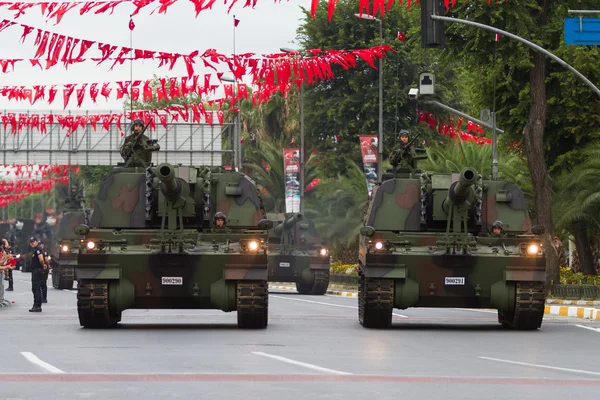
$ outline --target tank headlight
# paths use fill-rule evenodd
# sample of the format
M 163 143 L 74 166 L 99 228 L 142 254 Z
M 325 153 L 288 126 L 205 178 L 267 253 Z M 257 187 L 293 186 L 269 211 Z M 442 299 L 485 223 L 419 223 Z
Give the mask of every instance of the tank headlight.
M 376 242 L 375 245 L 375 249 L 377 250 L 381 250 L 385 247 L 384 246 L 382 242 Z
M 536 244 L 530 244 L 527 248 L 527 252 L 532 255 L 537 254 L 538 254 L 539 250 L 539 246 Z
M 248 244 L 248 248 L 250 251 L 254 251 L 258 250 L 259 245 L 257 241 L 250 241 Z
M 61 251 L 63 252 L 67 252 L 69 251 L 69 247 L 68 245 L 64 245 L 61 247 Z
M 320 251 L 320 255 L 322 256 L 326 256 L 328 254 L 328 250 L 324 248 L 323 247 Z
M 96 246 L 96 244 L 92 241 L 87 242 L 87 245 L 86 245 L 89 250 L 93 250 Z

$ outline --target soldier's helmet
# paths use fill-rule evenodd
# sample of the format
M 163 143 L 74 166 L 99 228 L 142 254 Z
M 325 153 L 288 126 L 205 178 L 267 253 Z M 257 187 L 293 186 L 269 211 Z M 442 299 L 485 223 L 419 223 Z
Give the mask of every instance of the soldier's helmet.
M 141 125 L 142 127 L 144 126 L 144 122 L 140 119 L 135 119 L 132 124 L 131 126 L 131 130 L 133 131 L 135 126 L 137 125 Z
M 410 132 L 408 130 L 404 129 L 400 130 L 399 134 L 399 138 L 405 137 L 409 138 L 410 136 Z
M 492 224 L 492 229 L 497 228 L 501 228 L 499 229 L 504 230 L 503 227 L 503 223 L 501 221 L 497 220 Z
M 225 226 L 227 219 L 224 213 L 222 212 L 217 212 L 214 216 L 214 218 L 213 219 L 215 224 L 218 219 L 222 219 Z

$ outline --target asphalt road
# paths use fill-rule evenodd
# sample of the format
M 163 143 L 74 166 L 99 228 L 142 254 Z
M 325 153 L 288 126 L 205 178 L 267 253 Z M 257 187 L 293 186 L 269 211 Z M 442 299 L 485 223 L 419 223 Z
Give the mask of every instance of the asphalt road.
M 396 310 L 393 329 L 383 331 L 363 329 L 357 321 L 357 299 L 331 296 L 308 296 L 273 290 L 270 295 L 270 324 L 265 331 L 245 331 L 236 329 L 236 314 L 216 310 L 130 310 L 123 313 L 122 323 L 114 330 L 83 330 L 76 315 L 76 292 L 49 289 L 48 300 L 40 314 L 28 313 L 32 300 L 28 274 L 15 272 L 15 292 L 6 292 L 6 298 L 15 302 L 9 307 L 0 309 L 0 399 L 125 399 L 204 398 L 208 399 L 251 398 L 272 399 L 478 399 L 536 399 L 595 398 L 600 388 L 600 367 L 597 350 L 600 337 L 600 323 L 562 317 L 547 317 L 540 331 L 514 332 L 500 329 L 495 312 L 484 310 L 443 309 Z

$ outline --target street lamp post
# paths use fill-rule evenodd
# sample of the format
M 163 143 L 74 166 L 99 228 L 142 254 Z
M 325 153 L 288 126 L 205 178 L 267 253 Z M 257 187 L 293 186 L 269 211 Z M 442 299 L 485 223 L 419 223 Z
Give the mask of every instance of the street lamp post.
M 234 170 L 237 165 L 239 171 L 243 170 L 242 169 L 242 165 L 241 146 L 240 142 L 241 138 L 241 133 L 240 131 L 241 127 L 240 120 L 241 106 L 240 106 L 236 115 L 234 123 L 234 150 Z M 233 88 L 234 94 L 235 96 L 237 89 L 235 86 L 236 80 L 232 78 L 226 77 L 221 77 L 221 80 L 224 81 L 234 83 Z
M 302 79 L 300 86 L 300 205 L 299 212 L 302 213 L 304 212 L 304 191 L 305 187 L 304 160 L 304 95 L 303 91 L 304 84 Z M 292 49 L 283 47 L 279 50 L 286 53 L 297 52 L 297 50 Z
M 382 58 L 379 58 L 379 123 L 378 156 L 378 177 L 381 182 L 382 179 L 383 150 L 383 63 Z M 382 19 L 379 19 L 369 15 L 354 14 L 357 18 L 379 22 L 380 27 L 379 28 L 380 46 L 383 46 L 383 23 Z

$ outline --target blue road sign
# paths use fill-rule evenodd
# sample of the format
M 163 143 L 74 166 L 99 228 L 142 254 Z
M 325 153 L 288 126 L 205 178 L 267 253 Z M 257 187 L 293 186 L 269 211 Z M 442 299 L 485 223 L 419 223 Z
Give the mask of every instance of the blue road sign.
M 578 45 L 600 45 L 600 18 L 582 17 L 583 18 L 576 17 L 578 18 L 564 18 L 564 37 L 565 44 Z

